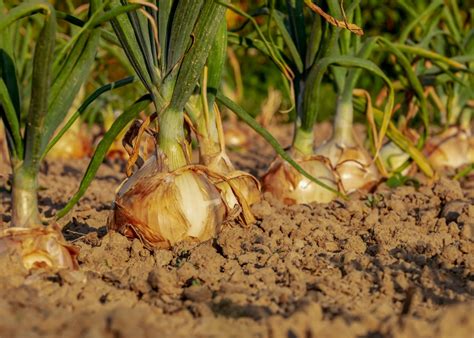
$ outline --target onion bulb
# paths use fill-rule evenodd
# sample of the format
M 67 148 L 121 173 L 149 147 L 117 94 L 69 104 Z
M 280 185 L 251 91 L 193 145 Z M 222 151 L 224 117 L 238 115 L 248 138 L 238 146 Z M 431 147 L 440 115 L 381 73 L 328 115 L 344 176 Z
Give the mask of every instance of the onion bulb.
M 48 151 L 47 156 L 48 159 L 77 159 L 86 157 L 91 155 L 92 151 L 92 142 L 91 138 L 85 130 L 84 126 L 81 120 L 77 119 L 62 136 L 52 148 Z M 82 86 L 69 109 L 67 116 L 70 117 L 78 110 L 85 97 L 85 86 Z M 70 118 L 66 118 L 59 128 L 59 130 L 63 127 L 65 123 Z
M 375 184 L 378 181 L 379 177 L 377 169 L 367 151 L 353 142 L 337 142 L 333 139 L 318 148 L 315 153 L 329 159 L 330 162 L 340 180 L 344 193 L 350 193 L 360 189 L 368 188 Z
M 47 156 L 48 159 L 78 159 L 86 157 L 91 155 L 92 149 L 91 140 L 85 132 L 82 127 L 81 123 L 78 119 L 71 127 L 58 141 L 51 149 L 48 153 Z
M 228 124 L 224 127 L 225 143 L 229 148 L 246 149 L 249 144 L 249 134 L 243 128 L 239 128 L 236 124 L 238 122 L 234 122 Z
M 439 134 L 432 137 L 428 140 L 425 146 L 425 150 L 432 165 L 436 168 L 440 169 L 446 167 L 458 168 L 466 164 L 474 163 L 474 138 L 469 131 L 460 128 L 456 126 L 452 126 Z
M 262 181 L 263 191 L 271 193 L 278 199 L 289 205 L 315 202 L 326 203 L 336 198 L 336 193 L 325 188 L 319 185 L 300 174 L 297 170 L 284 160 L 277 158 L 271 165 L 267 173 L 263 176 Z M 314 177 L 336 190 L 338 189 L 337 180 L 329 163 L 323 157 L 317 156 L 310 156 L 309 158 L 297 161 L 302 168 Z
M 79 250 L 65 241 L 60 231 L 53 226 L 43 227 L 29 228 L 13 227 L 7 228 L 0 231 L 0 254 L 6 253 L 12 250 L 19 254 L 26 269 L 41 268 L 61 268 L 76 269 L 78 266 L 76 259 Z
M 186 166 L 170 172 L 158 172 L 156 159 L 152 158 L 132 176 L 127 179 L 119 190 L 115 203 L 113 215 L 109 222 L 109 228 L 119 232 L 130 238 L 139 237 L 147 247 L 156 247 L 167 248 L 180 241 L 193 239 L 203 241 L 210 239 L 216 235 L 222 223 L 227 220 L 228 210 L 219 190 L 202 166 Z
M 388 171 L 392 172 L 402 166 L 410 157 L 407 153 L 400 148 L 393 142 L 388 142 L 381 148 L 380 153 L 380 157 L 382 160 L 384 165 L 388 170 Z M 408 166 L 403 172 L 403 174 L 407 174 L 409 170 Z

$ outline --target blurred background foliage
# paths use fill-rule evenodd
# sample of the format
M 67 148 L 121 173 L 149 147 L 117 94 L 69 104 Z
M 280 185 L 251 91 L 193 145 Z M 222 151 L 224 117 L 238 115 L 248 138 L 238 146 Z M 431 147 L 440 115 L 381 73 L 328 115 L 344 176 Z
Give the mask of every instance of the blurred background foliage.
M 472 46 L 473 41 L 474 1 L 437 1 L 423 0 L 417 1 L 395 0 L 361 0 L 360 5 L 362 11 L 363 27 L 366 37 L 384 37 L 393 42 L 399 42 L 402 38 L 407 45 L 418 45 L 450 58 L 470 55 L 474 52 L 471 46 L 462 46 L 464 38 Z M 291 107 L 289 93 L 283 84 L 282 76 L 277 67 L 256 49 L 231 46 L 239 62 L 243 86 L 245 93 L 239 93 L 242 98 L 239 103 L 250 112 L 258 113 L 268 94 L 268 88 L 273 88 L 284 94 L 279 112 L 287 112 Z M 255 17 L 263 32 L 275 28 L 267 25 L 268 6 L 272 1 L 277 9 L 283 9 L 287 4 L 287 0 L 248 1 L 232 1 L 238 7 Z M 381 52 L 373 55 L 372 60 L 380 66 L 389 78 L 400 81 L 399 87 L 408 88 L 403 67 L 385 53 Z M 321 107 L 318 121 L 329 119 L 334 114 L 336 95 L 332 80 L 326 77 L 322 89 L 323 101 L 319 103 Z M 229 11 L 228 18 L 229 29 L 243 36 L 255 37 L 255 32 L 246 19 Z M 366 74 L 359 81 L 359 87 L 366 89 L 376 98 L 383 86 L 382 80 Z M 399 90 L 397 100 L 402 106 L 397 114 L 405 114 L 408 108 L 402 105 L 411 101 L 406 98 L 414 95 L 410 90 Z M 235 78 L 229 66 L 225 83 L 232 89 L 236 90 Z M 295 117 L 292 109 L 289 114 L 280 114 L 283 120 L 292 121 Z M 416 68 L 417 75 L 425 81 L 423 66 L 418 64 Z M 366 120 L 363 111 L 356 111 L 356 121 L 362 122 Z M 442 119 L 439 115 L 432 113 L 433 122 L 440 123 Z M 345 1 L 341 4 L 347 8 L 352 1 Z M 324 1 L 314 2 L 324 8 Z M 311 12 L 307 11 L 307 19 L 309 23 Z M 472 92 L 472 87 L 466 85 L 466 90 Z M 414 65 L 418 58 L 410 58 Z M 275 42 L 279 42 L 279 37 L 275 35 Z M 415 22 L 412 28 L 407 28 Z M 437 109 L 434 104 L 431 109 Z
M 255 48 L 250 48 L 229 44 L 228 58 L 224 78 L 224 92 L 235 100 L 256 117 L 264 109 L 270 95 L 277 95 L 279 105 L 276 109 L 274 117 L 279 121 L 292 122 L 295 117 L 287 81 L 275 65 L 264 55 Z M 392 41 L 397 41 L 407 24 L 436 2 L 428 0 L 409 1 L 405 0 L 361 0 L 363 27 L 366 37 L 377 36 L 386 37 Z M 445 20 L 431 28 L 431 22 L 442 15 L 446 8 L 454 4 L 462 17 L 454 19 L 464 22 L 473 20 L 474 2 L 470 0 L 449 1 L 437 7 L 431 14 L 421 18 L 408 37 L 407 43 L 419 44 L 431 34 L 434 42 L 430 47 L 437 46 L 438 52 L 449 57 L 459 55 L 459 48 L 454 43 L 445 43 L 450 40 L 442 33 L 435 33 L 434 30 L 445 31 L 450 29 Z M 103 38 L 96 60 L 98 64 L 85 89 L 88 93 L 101 86 L 133 74 L 122 49 Z M 101 97 L 82 114 L 82 120 L 91 126 L 95 123 L 102 125 L 113 118 L 114 111 L 122 111 L 126 103 L 136 96 L 136 90 L 130 85 L 113 91 Z M 20 72 L 19 77 L 20 83 L 26 86 L 32 76 L 28 60 L 32 57 L 34 41 L 38 33 L 34 24 L 41 25 L 40 19 L 33 16 L 17 23 L 24 26 L 22 39 L 16 39 L 16 47 Z M 264 34 L 273 29 L 272 24 L 268 25 L 268 6 L 273 2 L 276 9 L 284 9 L 287 5 L 287 0 L 232 0 L 232 4 L 254 17 Z M 322 99 L 318 121 L 327 120 L 334 114 L 336 91 L 330 78 L 325 78 L 322 88 Z M 229 31 L 241 36 L 258 37 L 254 29 L 247 19 L 229 10 L 226 15 Z M 70 13 L 79 18 L 87 14 L 86 0 L 49 0 L 59 11 Z M 402 79 L 402 68 L 381 53 L 375 53 L 373 59 L 391 79 Z M 359 86 L 370 91 L 374 95 L 382 89 L 383 85 L 380 79 L 368 75 L 361 78 Z M 62 36 L 58 40 L 57 48 L 61 48 L 67 40 L 70 31 L 78 28 L 64 22 L 60 24 Z M 364 112 L 356 111 L 356 121 L 365 122 Z M 7 0 L 7 7 L 14 7 L 22 0 Z M 406 92 L 400 91 L 396 100 L 403 103 Z M 272 32 L 276 42 L 284 45 L 279 36 Z M 24 20 L 39 21 L 31 25 L 24 25 Z M 341 3 L 346 8 L 350 5 L 351 1 L 347 0 Z M 314 2 L 324 7 L 322 0 Z M 308 22 L 312 13 L 307 10 Z M 24 112 L 29 109 L 25 105 Z

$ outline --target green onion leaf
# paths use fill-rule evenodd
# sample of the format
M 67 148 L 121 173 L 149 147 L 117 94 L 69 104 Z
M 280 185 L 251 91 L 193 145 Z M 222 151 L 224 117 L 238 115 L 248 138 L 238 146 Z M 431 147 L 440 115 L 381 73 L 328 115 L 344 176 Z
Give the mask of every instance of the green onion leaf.
M 59 211 L 56 215 L 57 219 L 61 218 L 66 215 L 84 194 L 95 176 L 112 143 L 120 133 L 128 124 L 130 122 L 137 117 L 140 112 L 147 108 L 152 101 L 150 95 L 148 94 L 143 96 L 131 106 L 122 113 L 114 122 L 108 131 L 104 135 L 97 147 L 77 191 L 64 208 Z

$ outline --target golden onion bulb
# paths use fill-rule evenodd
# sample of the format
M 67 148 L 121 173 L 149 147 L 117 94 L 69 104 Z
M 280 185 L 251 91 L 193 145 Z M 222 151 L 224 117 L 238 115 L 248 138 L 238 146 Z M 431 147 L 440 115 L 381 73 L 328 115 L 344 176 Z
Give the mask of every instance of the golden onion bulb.
M 78 266 L 76 258 L 79 250 L 65 241 L 60 231 L 54 227 L 50 226 L 48 227 L 27 228 L 15 227 L 6 228 L 0 231 L 0 254 L 6 253 L 10 251 L 17 252 L 20 256 L 26 269 L 41 268 L 61 268 L 76 269 Z
M 92 142 L 90 137 L 86 131 L 82 122 L 80 119 L 76 119 L 75 121 L 47 154 L 47 159 L 77 159 L 86 157 L 91 155 L 92 149 Z M 69 109 L 68 114 L 69 117 L 78 110 L 85 97 L 85 86 L 82 86 Z M 64 126 L 64 121 L 60 126 Z
M 328 158 L 331 164 L 337 173 L 344 192 L 349 193 L 353 192 L 359 189 L 363 189 L 368 188 L 375 184 L 379 179 L 378 171 L 370 156 L 366 150 L 358 145 L 346 144 L 340 144 L 333 139 L 319 147 L 316 151 L 317 154 Z
M 73 128 L 74 126 L 65 133 L 51 149 L 48 153 L 47 156 L 48 159 L 78 159 L 90 156 L 92 149 L 91 140 L 85 133 L 82 129 Z
M 236 123 L 229 123 L 224 127 L 225 133 L 224 131 L 225 143 L 229 148 L 241 148 L 245 149 L 248 146 L 250 137 L 248 133 L 245 129 L 237 127 Z
M 272 193 L 276 198 L 289 205 L 316 202 L 323 203 L 327 203 L 336 198 L 336 193 L 325 188 L 315 183 L 302 175 L 293 167 L 288 163 L 279 158 L 271 164 L 269 169 L 262 179 L 263 191 Z M 325 159 L 319 156 L 311 156 L 310 158 L 296 161 L 307 172 L 335 190 L 338 189 L 337 179 L 334 174 L 330 166 Z
M 227 209 L 219 191 L 204 170 L 194 166 L 187 166 L 168 173 L 156 172 L 149 163 L 140 169 L 122 185 L 116 199 L 113 215 L 109 223 L 109 228 L 132 238 L 138 237 L 149 247 L 159 247 L 166 248 L 180 241 L 192 239 L 204 241 L 214 237 L 227 216 Z
M 434 167 L 439 169 L 445 167 L 458 168 L 466 164 L 474 163 L 474 137 L 467 131 L 455 126 L 454 126 L 447 129 L 441 133 L 430 138 L 425 145 L 425 150 L 431 163 Z

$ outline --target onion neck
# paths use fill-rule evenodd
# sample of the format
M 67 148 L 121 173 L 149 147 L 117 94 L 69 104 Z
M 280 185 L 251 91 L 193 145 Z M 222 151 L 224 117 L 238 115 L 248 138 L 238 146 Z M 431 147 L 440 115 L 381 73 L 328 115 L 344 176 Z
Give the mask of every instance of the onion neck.
M 448 105 L 449 109 L 448 114 L 448 126 L 451 126 L 457 124 L 461 114 L 462 110 L 462 108 L 459 103 L 459 99 L 458 95 L 454 95 L 450 101 L 448 98 Z
M 166 164 L 169 170 L 173 171 L 188 164 L 187 162 L 185 151 L 186 143 L 183 126 L 184 120 L 184 116 L 182 112 L 171 110 L 173 109 L 167 109 L 164 113 L 160 115 L 159 119 L 160 133 L 159 131 L 158 141 L 160 149 L 166 157 Z
M 207 107 L 207 104 L 202 104 L 202 111 L 197 120 L 197 124 L 199 147 L 199 151 L 201 162 L 205 165 L 207 165 L 213 161 L 213 159 L 219 156 L 222 148 L 220 143 L 218 130 L 217 123 L 218 123 L 215 112 L 213 107 Z
M 461 128 L 469 133 L 470 136 L 471 132 L 471 120 L 472 110 L 467 108 L 465 108 L 462 113 L 460 119 L 460 124 Z
M 352 137 L 353 119 L 353 110 L 352 97 L 340 96 L 337 101 L 336 113 L 334 125 L 334 129 L 333 140 L 338 144 L 345 145 L 349 145 L 353 143 Z
M 313 131 L 307 131 L 300 127 L 296 127 L 295 134 L 293 141 L 293 150 L 296 151 L 296 155 L 303 157 L 313 155 L 314 139 Z
M 38 209 L 38 199 L 37 192 L 38 188 L 37 171 L 33 170 L 28 170 L 22 165 L 13 169 L 12 201 L 12 216 L 11 225 L 14 227 L 32 228 L 41 225 Z

